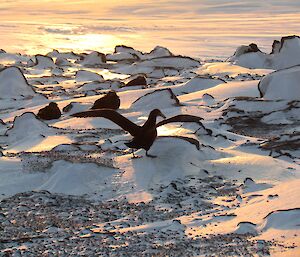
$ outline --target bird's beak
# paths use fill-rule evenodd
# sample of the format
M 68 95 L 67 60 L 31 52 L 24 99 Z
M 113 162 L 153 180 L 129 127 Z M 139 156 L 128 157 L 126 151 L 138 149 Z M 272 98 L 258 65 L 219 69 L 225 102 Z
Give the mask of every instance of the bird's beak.
M 161 112 L 160 111 L 160 116 L 165 119 L 166 119 L 166 116 Z

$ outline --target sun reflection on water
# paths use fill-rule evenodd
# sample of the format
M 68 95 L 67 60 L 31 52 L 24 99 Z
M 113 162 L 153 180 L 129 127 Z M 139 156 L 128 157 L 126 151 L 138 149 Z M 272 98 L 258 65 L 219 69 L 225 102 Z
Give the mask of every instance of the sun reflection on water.
M 238 45 L 254 42 L 258 44 L 263 51 L 269 52 L 274 39 L 278 39 L 282 36 L 299 33 L 299 5 L 290 4 L 295 0 L 281 1 L 289 3 L 281 4 L 282 12 L 270 3 L 257 0 L 257 4 L 253 5 L 252 1 L 245 0 L 244 7 L 249 1 L 249 11 L 240 12 L 240 7 L 224 9 L 223 0 L 216 1 L 212 4 L 208 1 L 192 0 L 173 3 L 167 0 L 155 1 L 145 0 L 142 4 L 136 0 L 121 1 L 115 0 L 108 1 L 92 0 L 68 0 L 64 1 L 54 0 L 37 0 L 26 1 L 16 0 L 14 1 L 2 1 L 0 5 L 0 26 L 1 48 L 9 52 L 16 52 L 32 54 L 40 53 L 44 54 L 54 49 L 65 51 L 83 52 L 89 50 L 94 50 L 107 53 L 113 51 L 115 45 L 122 44 L 130 46 L 143 51 L 150 51 L 157 45 L 168 47 L 173 53 L 198 57 L 217 57 L 226 58 L 232 54 Z M 212 12 L 213 8 L 217 12 Z M 258 8 L 261 4 L 262 8 Z
M 119 36 L 104 34 L 96 34 L 68 35 L 46 34 L 42 36 L 44 37 L 44 41 L 48 41 L 48 47 L 54 49 L 68 50 L 77 51 L 96 50 L 98 49 L 102 51 L 107 52 L 113 51 L 115 45 L 122 44 L 123 40 L 118 37 Z

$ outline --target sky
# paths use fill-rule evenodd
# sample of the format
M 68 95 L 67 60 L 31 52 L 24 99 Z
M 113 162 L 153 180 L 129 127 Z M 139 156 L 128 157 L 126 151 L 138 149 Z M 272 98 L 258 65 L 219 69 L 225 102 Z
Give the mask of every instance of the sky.
M 257 42 L 264 50 L 269 51 L 273 40 L 289 34 L 300 34 L 300 0 L 281 1 L 277 0 L 228 1 L 220 0 L 181 0 L 173 1 L 163 0 L 151 1 L 145 0 L 141 1 L 133 0 L 122 1 L 70 0 L 0 0 L 0 24 L 1 48 L 7 51 L 26 53 L 45 53 L 54 48 L 78 51 L 96 50 L 104 52 L 112 51 L 116 44 L 126 44 L 145 51 L 149 51 L 158 44 L 170 48 L 173 52 L 200 57 L 225 57 L 231 54 L 239 45 Z

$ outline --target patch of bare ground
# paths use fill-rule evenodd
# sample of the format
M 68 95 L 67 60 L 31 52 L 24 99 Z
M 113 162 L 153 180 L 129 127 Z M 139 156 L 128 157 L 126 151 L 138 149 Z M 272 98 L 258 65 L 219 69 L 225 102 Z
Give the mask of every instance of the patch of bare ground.
M 130 203 L 123 199 L 104 201 L 93 201 L 83 197 L 55 194 L 46 191 L 22 193 L 15 195 L 0 202 L 0 256 L 13 256 L 17 255 L 26 256 L 144 256 L 193 256 L 197 255 L 212 256 L 243 256 L 268 255 L 273 242 L 261 240 L 256 240 L 249 234 L 242 235 L 234 234 L 221 234 L 201 236 L 186 235 L 183 224 L 177 219 L 182 216 L 196 213 L 201 219 L 201 215 L 213 214 L 226 206 L 214 204 L 210 201 L 219 196 L 226 196 L 232 199 L 236 198 L 238 186 L 232 182 L 214 176 L 203 179 L 192 176 L 182 179 L 178 179 L 165 186 L 160 186 L 152 189 L 158 196 L 149 203 Z M 172 230 L 152 229 L 144 231 L 134 230 L 126 230 L 122 232 L 122 229 L 154 223 L 158 221 L 174 222 L 184 229 Z

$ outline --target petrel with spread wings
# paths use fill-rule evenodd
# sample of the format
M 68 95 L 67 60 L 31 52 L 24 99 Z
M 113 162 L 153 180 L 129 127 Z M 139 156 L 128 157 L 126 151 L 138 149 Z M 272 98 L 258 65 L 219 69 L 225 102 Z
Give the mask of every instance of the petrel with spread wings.
M 141 126 L 137 125 L 116 111 L 109 109 L 100 109 L 96 110 L 92 110 L 76 113 L 71 116 L 83 118 L 88 117 L 102 117 L 110 120 L 115 123 L 123 129 L 128 132 L 133 136 L 133 139 L 125 144 L 129 147 L 135 149 L 141 149 L 141 148 L 146 150 L 146 156 L 154 158 L 155 156 L 148 154 L 148 151 L 157 137 L 157 127 L 164 125 L 168 123 L 177 122 L 195 122 L 202 123 L 199 121 L 203 118 L 191 115 L 178 115 L 164 120 L 156 124 L 156 120 L 158 116 L 166 118 L 159 109 L 155 109 L 151 111 L 146 122 Z M 179 138 L 184 139 L 184 136 Z

